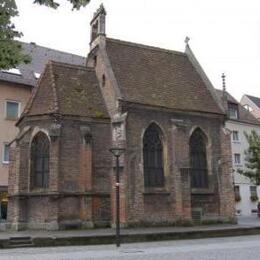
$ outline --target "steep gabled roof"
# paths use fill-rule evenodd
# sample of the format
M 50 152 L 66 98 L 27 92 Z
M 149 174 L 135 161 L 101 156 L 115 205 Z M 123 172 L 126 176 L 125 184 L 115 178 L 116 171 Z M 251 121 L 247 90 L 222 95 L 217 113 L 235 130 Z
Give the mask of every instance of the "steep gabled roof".
M 124 100 L 136 103 L 182 110 L 222 114 L 223 113 L 207 88 L 204 82 L 194 67 L 185 53 L 178 52 L 117 40 L 106 38 L 106 48 L 111 65 Z
M 246 95 L 244 96 L 248 97 L 253 103 L 256 103 L 254 104 L 260 108 L 260 98 L 254 96 Z
M 109 118 L 102 95 L 100 91 L 97 78 L 94 70 L 90 68 L 51 61 L 47 65 L 43 74 L 28 103 L 23 115 L 33 115 L 56 114 L 78 116 L 105 118 Z
M 260 122 L 247 110 L 231 95 L 227 92 L 226 91 L 227 95 L 227 102 L 233 103 L 238 105 L 238 109 L 239 117 L 238 119 L 231 119 L 229 120 L 240 122 L 251 124 L 260 125 Z M 223 102 L 223 91 L 218 89 L 215 89 L 217 95 L 219 99 L 219 102 Z M 227 107 L 227 103 L 225 106 Z

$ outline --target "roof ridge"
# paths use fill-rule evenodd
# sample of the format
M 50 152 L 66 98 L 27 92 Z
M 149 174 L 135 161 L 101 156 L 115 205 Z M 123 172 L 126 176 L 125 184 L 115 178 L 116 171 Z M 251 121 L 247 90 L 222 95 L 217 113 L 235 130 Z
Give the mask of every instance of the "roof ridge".
M 51 61 L 49 61 L 47 65 L 48 66 L 49 66 L 50 71 L 51 85 L 53 93 L 54 99 L 54 109 L 57 114 L 59 110 L 59 107 L 57 93 L 55 81 L 55 77 L 53 71 L 53 62 Z
M 143 44 L 139 43 L 137 43 L 126 41 L 121 40 L 117 39 L 110 38 L 106 38 L 106 40 L 113 42 L 115 42 L 124 45 L 129 45 L 134 47 L 143 48 L 151 50 L 164 52 L 178 55 L 185 56 L 187 55 L 184 52 L 172 50 L 167 49 L 153 46 Z
M 45 50 L 49 50 L 54 51 L 58 53 L 67 54 L 67 55 L 76 56 L 80 58 L 85 59 L 85 57 L 80 55 L 69 52 L 63 51 L 56 49 L 52 49 L 54 48 L 47 47 L 40 45 L 37 44 L 32 42 L 28 43 L 29 42 L 17 41 L 24 45 L 27 45 L 29 48 L 29 46 L 33 46 L 45 49 Z
M 245 96 L 252 98 L 259 99 L 260 101 L 260 97 L 253 96 L 251 95 L 245 94 Z

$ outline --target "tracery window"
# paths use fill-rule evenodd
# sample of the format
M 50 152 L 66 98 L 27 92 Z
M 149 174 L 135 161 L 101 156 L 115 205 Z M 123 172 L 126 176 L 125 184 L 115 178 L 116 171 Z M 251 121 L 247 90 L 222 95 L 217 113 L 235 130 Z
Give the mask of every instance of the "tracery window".
M 163 156 L 163 146 L 161 138 L 162 136 L 160 128 L 155 124 L 153 122 L 146 130 L 143 139 L 143 150 L 144 172 L 144 183 L 145 187 L 163 187 L 164 185 L 164 179 Z
M 193 188 L 207 188 L 208 186 L 208 173 L 207 164 L 206 143 L 206 137 L 204 133 L 203 133 L 201 129 L 197 128 L 193 133 L 190 139 L 190 151 L 191 173 L 191 183 Z
M 31 173 L 33 185 L 34 188 L 48 188 L 49 172 L 49 140 L 47 136 L 44 133 L 40 132 L 34 138 L 31 145 Z

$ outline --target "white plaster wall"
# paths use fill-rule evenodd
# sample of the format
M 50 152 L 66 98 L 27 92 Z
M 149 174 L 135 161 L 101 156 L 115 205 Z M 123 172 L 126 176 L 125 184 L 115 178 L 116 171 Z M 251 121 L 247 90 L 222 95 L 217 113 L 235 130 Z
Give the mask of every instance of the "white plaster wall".
M 248 147 L 248 143 L 244 134 L 244 132 L 250 133 L 252 130 L 256 130 L 259 135 L 260 133 L 260 126 L 256 126 L 248 124 L 232 121 L 227 121 L 226 126 L 229 130 L 234 131 L 238 131 L 239 135 L 239 141 L 233 141 L 233 137 L 231 134 L 232 156 L 234 173 L 234 177 L 233 175 L 235 185 L 239 185 L 240 191 L 241 201 L 236 203 L 236 210 L 241 212 L 241 215 L 247 216 L 252 214 L 252 210 L 256 209 L 257 202 L 252 202 L 250 198 L 251 194 L 250 193 L 250 186 L 253 185 L 248 178 L 245 177 L 238 173 L 237 172 L 238 169 L 245 169 L 245 156 L 244 152 Z M 241 154 L 241 162 L 238 166 L 234 161 L 234 156 L 235 152 Z M 257 190 L 258 196 L 260 199 L 260 188 L 258 185 Z
M 16 101 L 20 103 L 20 112 L 22 112 L 30 96 L 31 92 L 31 87 L 28 86 L 12 85 L 2 82 L 0 84 L 0 186 L 8 186 L 8 173 L 9 167 L 8 169 L 9 164 L 3 162 L 3 151 L 4 143 L 8 143 L 12 141 L 16 136 L 18 132 L 18 128 L 15 126 L 16 120 L 7 120 L 5 112 L 5 104 L 7 100 Z

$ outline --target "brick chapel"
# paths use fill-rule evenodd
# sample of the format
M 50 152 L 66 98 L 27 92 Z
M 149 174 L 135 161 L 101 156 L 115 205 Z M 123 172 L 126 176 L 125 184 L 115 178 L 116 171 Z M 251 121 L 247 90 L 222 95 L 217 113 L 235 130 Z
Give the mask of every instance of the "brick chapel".
M 8 226 L 13 229 L 46 229 L 51 230 L 71 228 L 87 228 L 103 226 L 112 226 L 115 222 L 115 162 L 109 149 L 115 146 L 125 148 L 125 152 L 120 158 L 120 211 L 121 225 L 126 227 L 148 225 L 178 225 L 197 222 L 204 223 L 212 221 L 226 222 L 234 220 L 234 196 L 232 184 L 232 166 L 230 140 L 230 134 L 224 127 L 226 117 L 224 108 L 217 98 L 213 87 L 196 59 L 187 42 L 185 53 L 107 38 L 105 30 L 106 11 L 102 5 L 94 15 L 91 24 L 91 42 L 86 66 L 79 66 L 50 61 L 47 65 L 22 115 L 17 123 L 19 133 L 12 145 L 9 181 Z

